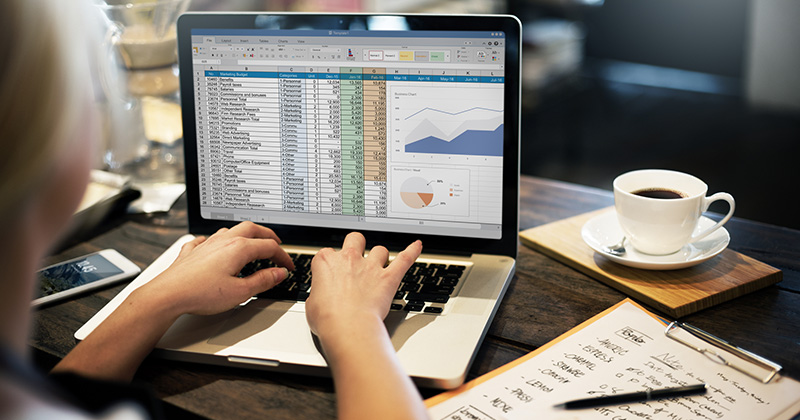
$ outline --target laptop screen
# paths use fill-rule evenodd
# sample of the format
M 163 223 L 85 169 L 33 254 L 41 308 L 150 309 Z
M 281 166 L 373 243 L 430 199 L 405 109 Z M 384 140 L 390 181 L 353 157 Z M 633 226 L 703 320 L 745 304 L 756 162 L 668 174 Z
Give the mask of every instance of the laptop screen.
M 396 232 L 499 239 L 502 233 L 505 45 L 506 37 L 502 31 L 474 31 L 205 29 L 191 30 L 200 215 L 207 219 Z
M 321 14 L 273 13 L 220 14 L 196 13 L 182 15 L 177 22 L 189 229 L 194 234 L 207 234 L 247 219 L 270 227 L 283 239 L 297 245 L 322 246 L 338 245 L 346 234 L 357 229 L 365 235 L 368 243 L 399 250 L 415 239 L 422 239 L 427 253 L 465 254 L 484 253 L 516 256 L 518 237 L 520 74 L 520 23 L 514 16 Z

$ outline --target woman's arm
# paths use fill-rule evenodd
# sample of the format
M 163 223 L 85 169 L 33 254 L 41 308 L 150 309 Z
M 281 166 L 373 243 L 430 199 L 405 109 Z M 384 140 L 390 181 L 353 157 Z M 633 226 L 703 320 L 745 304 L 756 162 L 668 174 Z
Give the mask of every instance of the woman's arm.
M 383 322 L 402 276 L 420 254 L 423 245 L 418 241 L 413 243 L 384 268 L 389 252 L 383 247 L 374 247 L 368 257 L 363 257 L 365 243 L 363 235 L 353 233 L 347 236 L 341 251 L 322 249 L 312 262 L 312 291 L 306 304 L 307 316 L 312 330 L 319 336 L 335 381 L 340 418 L 386 418 L 411 419 L 428 417 L 420 395 L 400 365 Z M 294 269 L 289 256 L 279 246 L 279 240 L 271 230 L 249 223 L 243 223 L 229 230 L 223 230 L 206 239 L 199 238 L 185 245 L 176 261 L 169 269 L 131 294 L 116 311 L 54 368 L 54 372 L 70 371 L 86 376 L 108 380 L 130 380 L 141 363 L 163 334 L 182 313 L 215 314 L 234 307 L 256 293 L 268 289 L 286 278 L 286 268 L 261 270 L 245 278 L 235 276 L 245 264 L 255 259 L 270 258 L 280 266 Z
M 287 269 L 294 269 L 291 259 L 279 245 L 280 241 L 272 230 L 246 221 L 230 229 L 223 229 L 208 238 L 198 238 L 184 245 L 176 261 L 160 275 L 136 290 L 99 326 L 54 367 L 53 372 L 71 371 L 85 376 L 108 380 L 130 380 L 143 360 L 170 326 L 183 314 L 216 314 L 232 308 L 254 295 L 279 283 L 287 277 Z M 281 267 L 261 270 L 245 278 L 237 277 L 243 266 L 252 260 L 270 258 Z
M 312 261 L 312 287 L 310 296 L 306 303 L 306 312 L 310 327 L 319 338 L 333 374 L 337 395 L 339 419 L 371 418 L 392 419 L 427 419 L 427 413 L 417 389 L 400 365 L 383 321 L 388 313 L 391 302 L 403 275 L 421 253 L 422 245 L 420 241 L 412 243 L 384 268 L 389 255 L 385 247 L 374 247 L 364 259 L 365 239 L 360 233 L 351 233 L 346 238 L 340 252 L 329 249 L 322 249 Z

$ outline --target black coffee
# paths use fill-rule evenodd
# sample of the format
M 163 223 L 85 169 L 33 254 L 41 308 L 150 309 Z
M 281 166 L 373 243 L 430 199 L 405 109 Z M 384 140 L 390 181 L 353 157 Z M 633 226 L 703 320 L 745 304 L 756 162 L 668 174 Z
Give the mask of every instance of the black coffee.
M 648 188 L 635 191 L 632 194 L 644 197 L 658 199 L 677 199 L 682 198 L 687 196 L 680 192 L 673 190 L 661 188 Z

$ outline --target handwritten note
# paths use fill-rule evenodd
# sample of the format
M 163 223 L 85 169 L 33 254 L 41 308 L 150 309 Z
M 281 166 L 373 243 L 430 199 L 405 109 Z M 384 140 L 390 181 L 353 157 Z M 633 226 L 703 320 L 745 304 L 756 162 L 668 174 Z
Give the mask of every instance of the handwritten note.
M 800 410 L 800 383 L 786 377 L 777 378 L 769 384 L 763 384 L 735 370 L 717 363 L 700 353 L 665 336 L 665 325 L 627 299 L 594 321 L 540 352 L 535 353 L 447 394 L 431 399 L 429 413 L 433 420 L 569 419 L 643 420 L 746 419 L 790 418 Z M 554 405 L 574 399 L 695 384 L 708 383 L 709 391 L 704 395 L 576 410 L 556 409 Z M 710 347 L 699 340 L 699 346 Z

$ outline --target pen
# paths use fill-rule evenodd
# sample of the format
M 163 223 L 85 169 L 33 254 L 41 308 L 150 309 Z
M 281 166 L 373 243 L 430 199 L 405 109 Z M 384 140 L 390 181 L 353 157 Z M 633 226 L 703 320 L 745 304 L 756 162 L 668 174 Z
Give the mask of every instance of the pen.
M 588 408 L 616 404 L 646 401 L 654 400 L 663 398 L 705 394 L 707 390 L 706 384 L 698 384 L 694 385 L 670 388 L 612 395 L 570 401 L 554 406 L 557 408 L 571 409 Z

